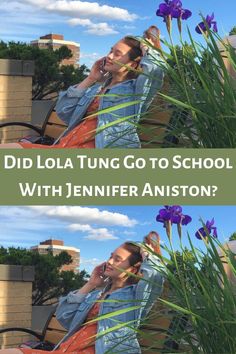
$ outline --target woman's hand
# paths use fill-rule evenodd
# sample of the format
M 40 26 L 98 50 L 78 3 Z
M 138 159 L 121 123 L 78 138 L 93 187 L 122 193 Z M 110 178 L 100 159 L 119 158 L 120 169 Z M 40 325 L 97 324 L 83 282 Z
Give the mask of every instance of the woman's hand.
M 160 238 L 158 234 L 156 232 L 152 231 L 146 236 L 145 235 L 143 242 L 147 247 L 143 248 L 141 251 L 142 258 L 145 259 L 151 251 L 152 252 L 157 254 L 161 254 L 160 251 Z
M 107 262 L 103 262 L 103 263 L 95 267 L 89 279 L 88 284 L 92 286 L 90 287 L 96 288 L 101 287 L 105 285 L 104 279 L 104 266 L 106 263 Z
M 153 25 L 148 28 L 148 29 L 144 31 L 144 35 L 143 36 L 147 42 L 149 42 L 152 46 L 156 48 L 160 48 L 160 30 L 155 26 Z M 141 46 L 142 51 L 144 52 L 148 49 L 148 45 L 147 45 L 144 43 L 142 43 Z
M 103 57 L 95 62 L 92 67 L 89 74 L 88 78 L 92 80 L 90 81 L 97 82 L 97 81 L 99 82 L 103 81 L 104 75 L 104 74 L 101 69 L 102 69 L 102 65 L 105 58 L 106 57 Z

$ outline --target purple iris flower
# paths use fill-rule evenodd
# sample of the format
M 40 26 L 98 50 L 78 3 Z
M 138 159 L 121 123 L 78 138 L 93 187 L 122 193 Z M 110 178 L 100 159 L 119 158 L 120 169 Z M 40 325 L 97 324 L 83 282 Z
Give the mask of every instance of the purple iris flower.
M 218 32 L 217 23 L 218 22 L 214 21 L 214 13 L 211 14 L 213 15 L 207 15 L 205 19 L 205 22 L 201 22 L 197 25 L 195 29 L 197 33 L 202 34 L 202 32 L 207 32 L 207 31 L 209 27 L 210 30 L 212 26 L 214 32 Z M 208 25 L 208 28 L 207 27 Z
M 190 10 L 186 9 L 182 9 L 181 19 L 186 20 L 190 17 L 191 17 L 192 13 Z
M 164 18 L 164 21 L 166 21 L 166 17 L 170 16 L 172 18 L 180 18 L 184 20 L 188 19 L 192 14 L 190 10 L 182 8 L 182 2 L 179 0 L 163 0 L 166 2 L 159 5 L 159 9 L 156 11 L 156 15 Z
M 159 213 L 156 218 L 156 221 L 164 223 L 164 227 L 165 225 L 165 223 L 170 221 L 172 225 L 173 224 L 178 224 L 187 225 L 192 220 L 190 216 L 182 214 L 182 209 L 180 206 L 176 205 L 172 206 L 164 206 L 164 209 L 160 209 L 159 212 Z
M 212 237 L 216 238 L 218 237 L 217 233 L 217 229 L 214 225 L 213 227 L 215 220 L 214 222 L 214 218 L 210 221 L 208 220 L 205 225 L 205 227 L 201 227 L 195 234 L 196 237 L 201 240 L 203 238 L 205 238 L 210 235 L 211 236 L 214 236 Z M 212 235 L 210 234 L 212 233 Z
M 182 219 L 181 223 L 182 225 L 186 225 L 190 223 L 192 220 L 192 218 L 188 215 L 182 215 Z
M 173 205 L 175 206 L 164 206 L 164 209 L 160 209 L 156 219 L 157 222 L 161 222 L 166 229 L 167 236 L 171 239 L 171 228 L 172 224 L 177 224 L 177 228 L 180 239 L 182 235 L 182 225 L 186 225 L 191 222 L 192 218 L 188 215 L 184 215 L 182 212 L 182 208 L 178 205 Z

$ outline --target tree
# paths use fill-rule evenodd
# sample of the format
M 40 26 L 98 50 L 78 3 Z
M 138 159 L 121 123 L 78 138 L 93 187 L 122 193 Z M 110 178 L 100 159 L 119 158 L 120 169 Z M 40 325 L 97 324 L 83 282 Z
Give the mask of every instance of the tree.
M 236 232 L 235 232 L 229 237 L 229 241 L 233 241 L 236 240 Z
M 0 247 L 0 264 L 19 265 L 25 265 L 23 266 L 31 265 L 35 267 L 35 280 L 33 284 L 33 292 L 32 305 L 41 305 L 50 300 L 57 301 L 60 296 L 64 295 L 70 291 L 81 287 L 86 283 L 88 276 L 87 272 L 83 270 L 79 273 L 75 273 L 72 271 L 60 271 L 60 269 L 63 265 L 72 263 L 72 258 L 67 252 L 63 251 L 58 255 L 54 256 L 50 253 L 42 255 L 37 252 L 24 249 L 11 247 L 7 249 L 3 247 Z
M 236 26 L 235 26 L 230 30 L 229 35 L 229 36 L 236 35 Z
M 63 46 L 56 50 L 50 49 L 43 49 L 23 43 L 17 42 L 12 42 L 6 43 L 2 41 L 0 43 L 0 58 L 5 59 L 32 60 L 35 62 L 35 73 L 33 79 L 33 86 L 32 99 L 41 99 L 45 98 L 49 95 L 53 95 L 53 98 L 57 96 L 60 90 L 67 89 L 69 86 L 82 81 L 87 76 L 89 69 L 84 65 L 78 68 L 77 68 L 72 65 L 65 66 L 60 64 L 63 59 L 69 59 L 72 55 L 71 51 L 67 46 Z

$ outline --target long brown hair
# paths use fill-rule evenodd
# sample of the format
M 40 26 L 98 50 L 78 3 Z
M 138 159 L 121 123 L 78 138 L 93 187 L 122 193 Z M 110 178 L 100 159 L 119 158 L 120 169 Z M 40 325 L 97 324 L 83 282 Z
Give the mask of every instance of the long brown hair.
M 141 247 L 138 245 L 132 242 L 126 242 L 121 246 L 131 253 L 129 257 L 129 262 L 131 266 L 135 266 L 136 267 L 136 271 L 135 275 L 139 277 L 142 277 L 142 275 L 139 271 L 142 261 L 143 261 L 141 253 Z M 152 246 L 154 251 L 157 255 L 161 255 L 160 242 L 160 238 L 159 234 L 155 231 L 150 231 L 144 238 L 144 242 L 151 245 Z M 138 282 L 139 278 L 135 277 L 131 275 L 131 276 L 128 277 L 127 282 L 129 284 L 134 284 Z
M 126 79 L 131 79 L 136 78 L 139 74 L 139 64 L 141 60 L 142 55 L 142 51 L 141 49 L 139 40 L 138 40 L 131 36 L 125 36 L 121 41 L 123 42 L 130 47 L 130 51 L 128 53 L 129 57 L 131 61 L 135 61 L 137 63 L 137 67 L 133 70 L 131 68 L 127 75 Z
M 140 267 L 143 260 L 142 258 L 141 251 L 141 247 L 136 244 L 132 242 L 126 242 L 120 247 L 122 247 L 131 253 L 131 254 L 129 257 L 129 261 L 130 265 L 136 267 L 136 273 L 133 273 L 137 276 L 143 276 L 139 272 Z M 127 284 L 134 284 L 138 282 L 140 278 L 136 278 L 135 276 L 130 275 L 127 279 Z
M 157 255 L 161 255 L 160 242 L 160 238 L 159 234 L 155 231 L 150 231 L 144 238 L 148 245 L 150 243 L 152 246 L 154 250 L 154 251 Z

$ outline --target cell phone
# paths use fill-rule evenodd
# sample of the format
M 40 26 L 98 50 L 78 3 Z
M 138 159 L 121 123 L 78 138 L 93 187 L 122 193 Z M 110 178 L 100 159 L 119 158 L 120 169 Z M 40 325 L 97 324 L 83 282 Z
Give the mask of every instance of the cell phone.
M 105 273 L 104 275 L 106 268 L 106 263 L 105 263 L 102 268 L 102 273 L 101 277 L 103 278 L 104 282 L 108 281 L 109 279 L 109 277 L 105 276 Z
M 103 58 L 103 60 L 100 66 L 100 71 L 103 75 L 104 74 L 106 73 L 105 68 L 106 62 L 106 58 Z
M 104 274 L 106 269 L 106 264 L 105 262 L 102 266 L 101 273 L 100 277 L 103 278 L 106 276 Z
M 100 72 L 103 76 L 104 77 L 108 76 L 109 74 L 110 73 L 105 70 L 106 61 L 106 58 L 103 58 L 103 60 L 100 66 Z
M 104 263 L 102 271 L 104 275 L 106 268 L 106 263 Z

